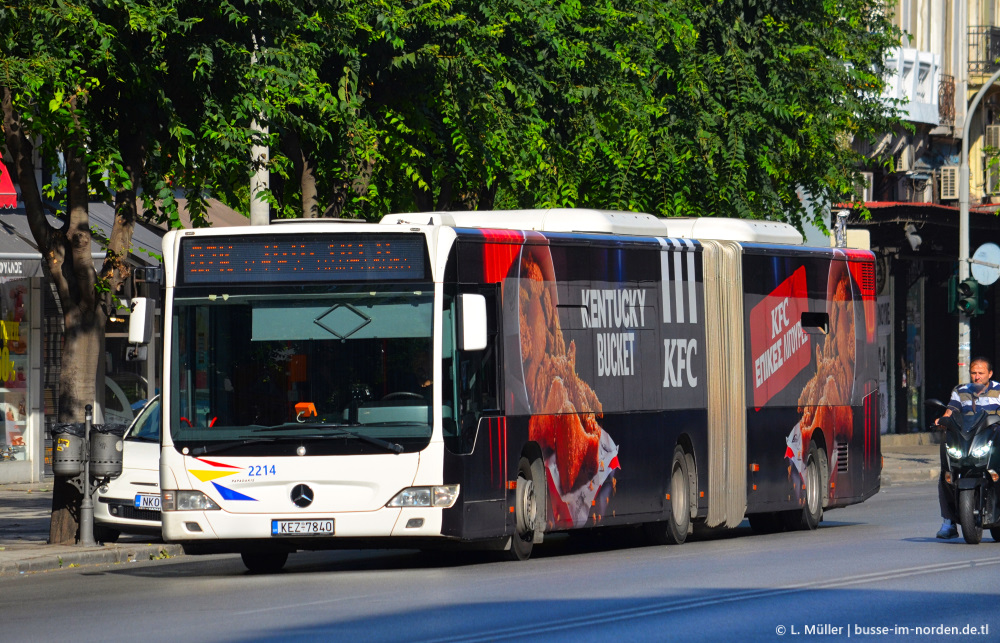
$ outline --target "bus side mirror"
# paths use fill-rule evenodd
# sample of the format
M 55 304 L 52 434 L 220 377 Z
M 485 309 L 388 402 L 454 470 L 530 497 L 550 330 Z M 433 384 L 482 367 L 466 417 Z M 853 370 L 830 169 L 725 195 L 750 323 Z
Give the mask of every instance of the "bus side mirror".
M 483 295 L 466 293 L 459 295 L 459 319 L 461 325 L 459 335 L 460 349 L 466 351 L 473 351 L 484 350 L 487 346 L 487 319 L 486 300 Z
M 154 302 L 148 298 L 142 297 L 136 297 L 131 300 L 130 306 L 131 310 L 129 321 L 128 342 L 134 344 L 147 344 L 151 341 L 152 335 L 152 322 Z

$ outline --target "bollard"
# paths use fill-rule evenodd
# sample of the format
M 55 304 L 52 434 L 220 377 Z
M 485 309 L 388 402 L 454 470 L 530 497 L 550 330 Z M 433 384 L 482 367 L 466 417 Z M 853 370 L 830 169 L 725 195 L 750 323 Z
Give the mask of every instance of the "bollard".
M 85 449 L 84 473 L 83 478 L 83 496 L 80 511 L 80 533 L 79 546 L 96 546 L 93 532 L 94 522 L 93 500 L 91 495 L 90 476 L 90 443 L 93 406 L 88 404 L 85 408 L 85 435 L 84 439 Z

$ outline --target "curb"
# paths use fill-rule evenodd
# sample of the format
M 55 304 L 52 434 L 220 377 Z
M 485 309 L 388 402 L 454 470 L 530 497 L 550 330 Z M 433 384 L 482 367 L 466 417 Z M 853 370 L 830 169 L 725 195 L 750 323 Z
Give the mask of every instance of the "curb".
M 132 546 L 125 545 L 88 549 L 81 551 L 73 551 L 74 546 L 65 546 L 57 553 L 44 552 L 35 557 L 9 561 L 0 561 L 0 577 L 28 573 L 50 571 L 90 565 L 135 562 L 141 560 L 157 560 L 183 556 L 183 550 L 180 544 L 145 544 Z
M 920 432 L 922 433 L 898 434 L 882 434 L 880 437 L 881 446 L 884 452 L 886 447 L 921 446 L 924 445 L 936 445 L 940 444 L 942 437 L 942 432 Z
M 885 487 L 892 486 L 899 486 L 904 484 L 908 484 L 930 482 L 937 482 L 939 475 L 939 469 L 935 468 L 890 472 L 883 470 L 881 474 L 881 486 Z

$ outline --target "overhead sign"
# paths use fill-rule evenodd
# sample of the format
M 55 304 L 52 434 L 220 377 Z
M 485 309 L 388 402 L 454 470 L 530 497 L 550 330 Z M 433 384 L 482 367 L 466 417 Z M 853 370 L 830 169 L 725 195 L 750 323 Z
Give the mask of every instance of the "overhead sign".
M 184 284 L 283 282 L 323 282 L 349 280 L 430 281 L 430 274 L 424 235 L 406 234 L 343 234 L 261 235 L 238 237 L 216 237 L 186 238 L 181 241 L 180 277 Z

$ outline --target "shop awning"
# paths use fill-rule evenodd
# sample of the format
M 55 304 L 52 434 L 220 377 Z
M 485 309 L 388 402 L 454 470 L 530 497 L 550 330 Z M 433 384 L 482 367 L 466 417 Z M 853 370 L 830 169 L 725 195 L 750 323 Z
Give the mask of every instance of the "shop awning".
M 43 276 L 42 257 L 35 244 L 23 207 L 14 211 L 0 213 L 0 277 L 11 277 L 26 278 Z M 104 260 L 105 254 L 97 242 L 92 242 L 92 255 L 96 270 L 100 270 Z M 48 215 L 49 222 L 58 227 L 64 223 Z
M 2 161 L 2 156 L 0 156 L 0 209 L 12 209 L 16 208 L 17 202 L 17 194 L 10 176 L 6 167 Z
M 0 215 L 0 277 L 30 278 L 43 276 L 42 257 L 33 243 L 19 234 L 15 227 L 5 220 L 12 215 Z

